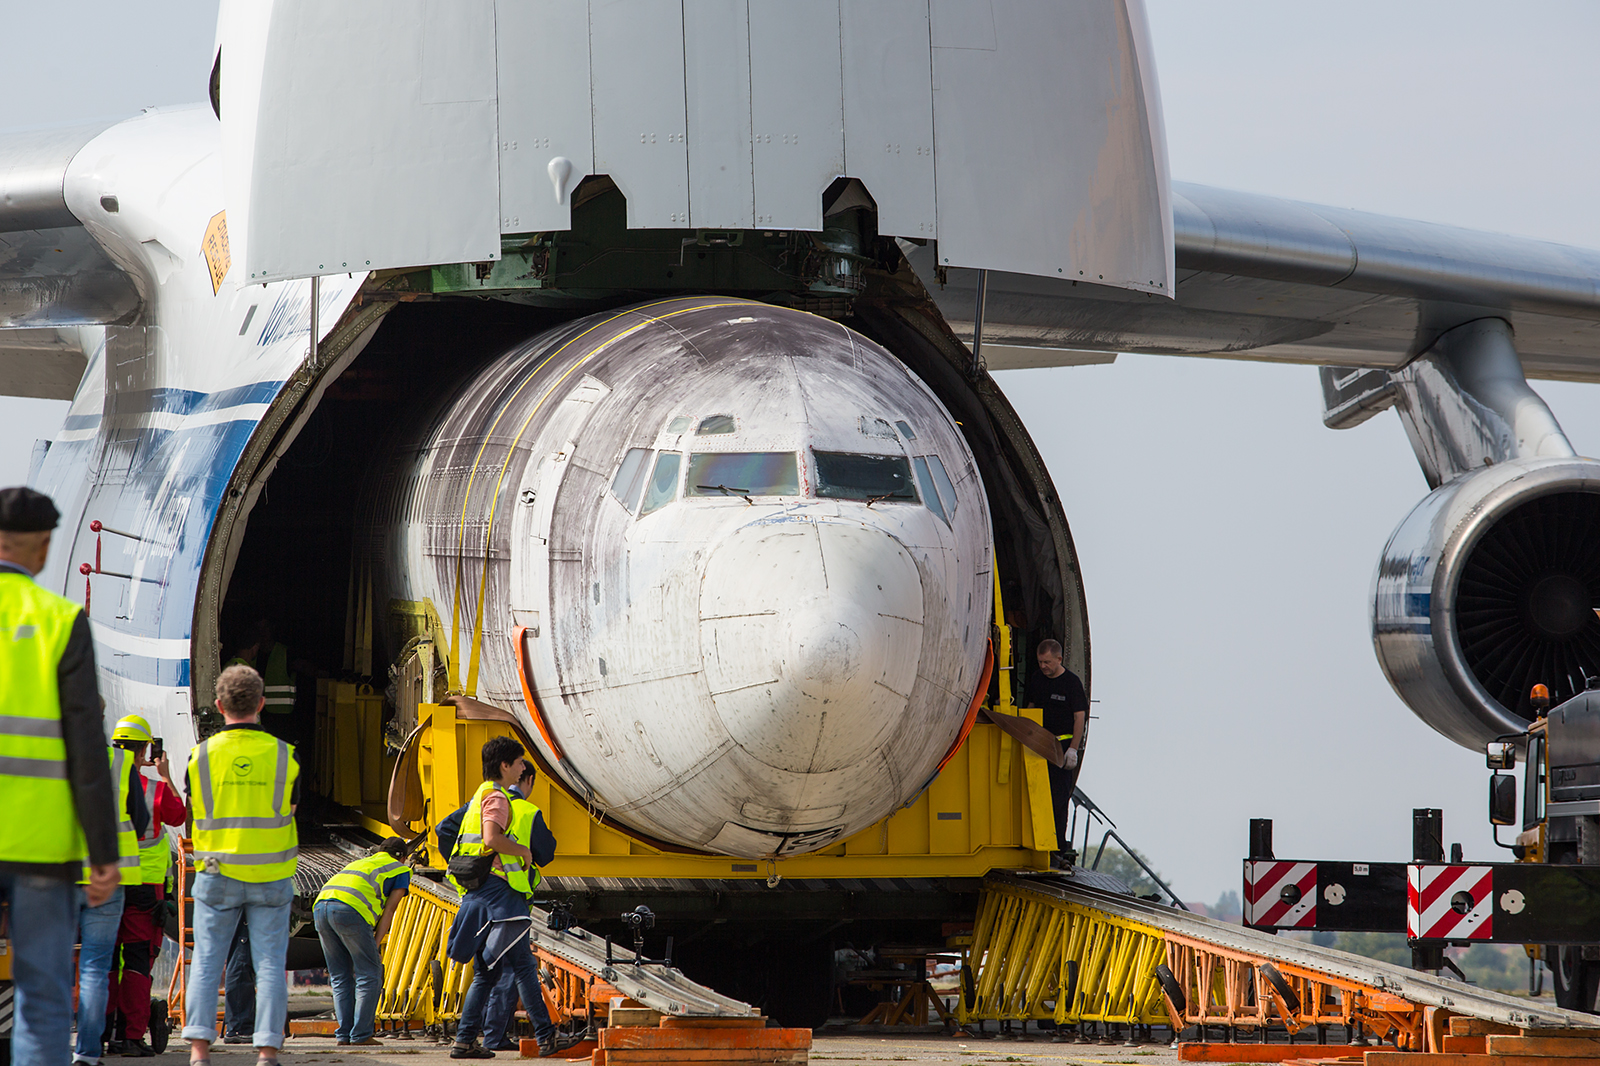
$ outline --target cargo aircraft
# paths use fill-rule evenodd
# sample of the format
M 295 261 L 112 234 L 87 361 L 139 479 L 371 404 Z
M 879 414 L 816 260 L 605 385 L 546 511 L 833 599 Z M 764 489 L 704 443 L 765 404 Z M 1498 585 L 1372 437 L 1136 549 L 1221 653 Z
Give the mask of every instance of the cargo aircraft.
M 1100 361 L 1115 352 L 1232 356 L 1320 366 L 1326 424 L 1345 428 L 1393 407 L 1433 490 L 1399 525 L 1380 560 L 1370 603 L 1377 658 L 1403 701 L 1443 736 L 1470 747 L 1526 726 L 1533 680 L 1561 700 L 1600 670 L 1600 463 L 1578 457 L 1526 377 L 1599 381 L 1600 252 L 1170 181 L 1149 32 L 1140 0 L 1048 4 L 1011 0 L 347 0 L 223 1 L 205 99 L 102 126 L 0 135 L 0 393 L 72 400 L 61 430 L 36 448 L 29 476 L 64 512 L 43 583 L 89 606 L 108 715 L 145 714 L 179 761 L 204 732 L 214 678 L 263 617 L 325 671 L 395 681 L 395 741 L 415 727 L 416 705 L 451 698 L 509 716 L 562 787 L 651 847 L 758 860 L 827 848 L 915 801 L 964 735 L 995 674 L 990 642 L 996 588 L 1021 647 L 1059 637 L 1067 665 L 1090 683 L 1089 618 L 1067 516 L 1032 441 L 987 371 Z

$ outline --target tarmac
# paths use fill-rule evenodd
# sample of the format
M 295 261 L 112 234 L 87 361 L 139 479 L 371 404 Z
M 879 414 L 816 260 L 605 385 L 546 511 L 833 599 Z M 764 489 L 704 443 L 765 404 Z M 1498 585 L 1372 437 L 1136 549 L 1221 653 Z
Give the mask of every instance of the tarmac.
M 970 1066 L 998 1064 L 1078 1064 L 1082 1066 L 1176 1066 L 1178 1053 L 1163 1043 L 1136 1046 L 1051 1043 L 1049 1036 L 1031 1036 L 1025 1040 L 974 1037 L 963 1033 L 952 1037 L 927 1031 L 900 1034 L 818 1031 L 814 1035 L 809 1061 L 838 1066 L 889 1063 L 919 1063 L 934 1066 Z M 428 1066 L 448 1066 L 448 1047 L 426 1039 L 385 1041 L 385 1045 L 359 1048 L 339 1047 L 328 1037 L 291 1037 L 279 1056 L 285 1066 Z M 187 1060 L 187 1047 L 176 1040 L 166 1053 L 151 1059 L 105 1058 L 106 1066 L 144 1062 L 157 1066 L 182 1066 Z M 212 1050 L 215 1066 L 250 1066 L 255 1057 L 254 1048 L 218 1044 Z M 497 1053 L 499 1060 L 522 1061 L 513 1051 Z M 552 1059 L 556 1062 L 587 1063 L 585 1059 Z

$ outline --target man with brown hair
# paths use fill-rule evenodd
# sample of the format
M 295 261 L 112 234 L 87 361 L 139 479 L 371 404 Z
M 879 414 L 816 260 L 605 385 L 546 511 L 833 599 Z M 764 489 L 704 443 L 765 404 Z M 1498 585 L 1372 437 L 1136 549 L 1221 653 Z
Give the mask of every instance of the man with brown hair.
M 287 1002 L 284 972 L 299 839 L 293 817 L 299 793 L 299 768 L 290 744 L 263 732 L 258 719 L 265 702 L 262 677 L 250 666 L 234 665 L 223 670 L 216 683 L 216 705 L 226 724 L 192 751 L 186 776 L 194 825 L 195 861 L 200 868 L 193 886 L 195 951 L 189 974 L 184 1038 L 191 1043 L 190 1062 L 209 1063 L 210 1045 L 217 1038 L 215 992 L 221 980 L 227 950 L 242 915 L 247 916 L 256 975 L 256 1027 L 253 1035 L 259 1062 L 275 1064 L 283 1041 Z

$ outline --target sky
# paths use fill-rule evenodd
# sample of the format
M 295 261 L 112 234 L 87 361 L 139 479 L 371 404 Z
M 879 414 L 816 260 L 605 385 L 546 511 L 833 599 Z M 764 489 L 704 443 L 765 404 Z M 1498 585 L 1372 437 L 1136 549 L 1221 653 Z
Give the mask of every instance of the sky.
M 1005 372 L 997 376 L 1033 434 L 1065 504 L 1085 576 L 1092 638 L 1094 723 L 1080 783 L 1185 899 L 1209 902 L 1239 885 L 1250 817 L 1273 817 L 1279 857 L 1390 861 L 1410 858 L 1410 809 L 1443 807 L 1447 842 L 1461 841 L 1470 860 L 1500 861 L 1486 823 L 1487 772 L 1481 754 L 1456 747 L 1415 718 L 1389 688 L 1373 656 L 1366 613 L 1372 573 L 1384 541 L 1428 489 L 1393 412 L 1338 433 L 1323 427 L 1314 368 L 1122 355 L 1113 365 Z M 1600 212 L 1591 205 L 1600 165 L 1593 114 L 1600 73 L 1590 54 L 1600 35 L 1600 6 L 1589 3 L 1329 2 L 1147 0 L 1174 178 L 1600 248 Z M 4 0 L 8 39 L 35 43 L 10 51 L 0 71 L 0 129 L 124 117 L 143 107 L 202 99 L 214 35 L 215 0 L 166 0 L 134 18 L 128 5 L 90 2 L 50 5 Z M 66 404 L 0 398 L 0 485 L 24 479 L 31 442 L 56 430 Z M 1535 382 L 1582 455 L 1600 455 L 1600 394 L 1593 386 Z

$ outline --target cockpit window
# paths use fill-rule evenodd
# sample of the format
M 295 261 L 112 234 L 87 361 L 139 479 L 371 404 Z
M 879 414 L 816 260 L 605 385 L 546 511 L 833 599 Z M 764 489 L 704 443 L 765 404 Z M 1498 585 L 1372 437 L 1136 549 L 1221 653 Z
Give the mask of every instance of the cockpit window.
M 639 515 L 643 517 L 674 501 L 677 495 L 681 457 L 679 452 L 662 452 L 658 455 Z
M 935 455 L 929 455 L 927 459 L 933 478 L 939 493 L 944 499 L 945 506 L 951 518 L 955 516 L 959 505 L 959 501 L 952 483 L 941 460 Z
M 687 430 L 692 423 L 692 419 L 687 416 L 677 416 L 670 421 L 666 428 L 666 432 L 673 434 L 681 433 Z
M 821 497 L 870 501 L 917 501 L 908 460 L 901 456 L 887 456 L 818 451 L 814 453 L 817 467 L 817 495 Z
M 647 461 L 650 453 L 648 449 L 634 448 L 626 453 L 611 486 L 611 493 L 631 512 L 636 508 L 640 491 L 643 486 L 648 465 Z
M 701 453 L 690 456 L 687 481 L 687 496 L 798 496 L 799 492 L 797 461 L 794 453 L 777 452 L 773 453 Z
M 729 415 L 713 415 L 702 419 L 696 430 L 696 435 L 705 435 L 728 434 L 735 432 L 736 428 L 735 418 Z
M 949 525 L 949 518 L 942 504 L 929 472 L 927 458 L 919 456 L 912 459 L 925 505 Z
M 903 420 L 896 420 L 895 425 L 906 440 L 916 440 L 916 434 L 908 423 Z

